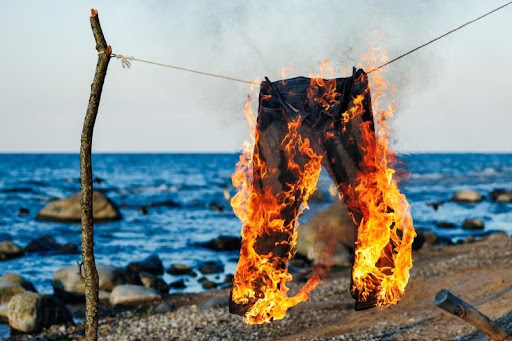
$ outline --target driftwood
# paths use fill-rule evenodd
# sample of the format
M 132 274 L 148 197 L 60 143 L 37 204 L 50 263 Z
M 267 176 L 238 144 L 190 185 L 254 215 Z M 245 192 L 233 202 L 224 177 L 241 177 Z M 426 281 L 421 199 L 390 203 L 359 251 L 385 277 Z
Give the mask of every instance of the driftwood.
M 94 79 L 91 87 L 91 91 L 81 137 L 80 162 L 81 188 L 81 208 L 82 262 L 84 271 L 86 304 L 85 333 L 85 339 L 89 341 L 93 340 L 97 340 L 98 334 L 99 284 L 99 279 L 95 263 L 94 250 L 93 227 L 93 189 L 91 155 L 91 150 L 94 126 L 97 114 L 103 86 L 106 75 L 112 49 L 107 44 L 102 32 L 97 12 L 92 8 L 90 20 L 91 26 L 96 43 L 96 49 L 98 52 L 98 59 Z
M 509 334 L 504 329 L 492 322 L 489 318 L 473 307 L 454 295 L 445 288 L 437 293 L 434 301 L 435 305 L 461 318 L 474 326 L 486 334 L 493 340 L 505 340 Z

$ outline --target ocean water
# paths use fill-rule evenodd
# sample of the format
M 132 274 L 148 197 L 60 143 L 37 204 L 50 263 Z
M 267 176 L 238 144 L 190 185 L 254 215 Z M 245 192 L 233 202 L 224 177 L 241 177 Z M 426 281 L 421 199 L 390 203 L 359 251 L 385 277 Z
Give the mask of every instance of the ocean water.
M 123 216 L 121 221 L 95 225 L 95 255 L 98 263 L 123 266 L 152 254 L 159 254 L 166 268 L 173 263 L 184 263 L 193 267 L 206 260 L 218 260 L 225 264 L 225 273 L 206 276 L 217 282 L 223 281 L 226 275 L 235 272 L 237 252 L 215 252 L 197 245 L 221 235 L 239 236 L 241 225 L 223 196 L 224 187 L 234 194 L 230 178 L 238 158 L 237 154 L 97 154 L 93 156 L 94 176 L 103 181 L 94 188 L 103 192 L 118 205 Z M 485 222 L 485 232 L 501 229 L 512 235 L 512 204 L 493 203 L 487 195 L 495 188 L 512 189 L 512 154 L 413 154 L 399 156 L 401 168 L 406 164 L 410 175 L 399 184 L 410 203 L 415 226 L 431 230 L 454 241 L 461 239 L 472 233 L 461 229 L 462 220 L 469 217 L 480 218 Z M 80 244 L 80 224 L 35 221 L 35 217 L 39 210 L 52 200 L 69 196 L 79 191 L 79 157 L 75 154 L 0 154 L 0 240 L 11 240 L 21 246 L 27 245 L 31 239 L 47 234 L 52 236 L 60 243 Z M 19 273 L 34 283 L 40 292 L 52 293 L 51 278 L 59 268 L 75 265 L 81 255 L 56 255 L 31 253 L 17 259 L 0 262 L 0 275 L 10 272 Z M 476 190 L 487 197 L 479 204 L 458 204 L 447 201 L 455 192 L 466 188 Z M 303 223 L 333 200 L 327 197 L 326 202 L 312 204 L 300 219 Z M 171 201 L 177 203 L 177 207 L 158 206 L 150 208 L 146 216 L 135 208 L 138 206 Z M 180 292 L 196 292 L 202 290 L 196 278 L 186 278 L 187 287 Z M 320 190 L 326 192 L 331 180 L 323 171 L 319 183 Z M 458 226 L 453 229 L 437 229 L 436 221 L 452 222 Z M 426 205 L 430 201 L 447 200 L 436 212 Z M 211 203 L 223 206 L 224 210 L 220 212 L 211 209 Z M 31 212 L 27 215 L 18 215 L 19 208 L 26 208 Z M 178 279 L 166 274 L 164 278 L 168 282 Z

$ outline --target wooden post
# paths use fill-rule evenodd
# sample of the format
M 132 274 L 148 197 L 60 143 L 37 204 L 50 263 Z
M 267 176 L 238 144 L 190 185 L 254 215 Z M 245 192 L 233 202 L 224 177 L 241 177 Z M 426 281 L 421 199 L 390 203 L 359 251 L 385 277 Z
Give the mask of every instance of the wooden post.
M 93 223 L 93 189 L 91 155 L 91 150 L 94 126 L 98 110 L 100 99 L 112 49 L 107 44 L 103 35 L 99 20 L 97 10 L 91 9 L 90 23 L 96 43 L 96 49 L 98 52 L 98 60 L 94 78 L 91 88 L 90 96 L 81 136 L 80 163 L 81 189 L 81 210 L 82 262 L 85 275 L 86 314 L 85 323 L 85 340 L 90 341 L 97 340 L 98 334 L 99 284 L 99 279 L 95 263 L 94 250 Z
M 465 320 L 486 334 L 493 340 L 497 340 L 501 341 L 506 339 L 509 334 L 504 329 L 492 322 L 489 318 L 473 307 L 454 295 L 445 288 L 437 293 L 434 301 L 435 305 Z

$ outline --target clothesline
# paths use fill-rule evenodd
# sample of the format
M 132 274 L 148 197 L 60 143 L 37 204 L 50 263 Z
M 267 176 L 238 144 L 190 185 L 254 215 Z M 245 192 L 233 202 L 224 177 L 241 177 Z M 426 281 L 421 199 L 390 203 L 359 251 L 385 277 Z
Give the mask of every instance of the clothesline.
M 207 72 L 187 68 L 170 64 L 166 64 L 142 59 L 131 56 L 127 56 L 120 54 L 111 54 L 111 56 L 120 59 L 123 68 L 131 68 L 131 61 L 136 61 L 149 64 L 165 67 L 187 72 L 199 74 L 206 76 L 214 77 L 248 84 L 255 85 L 259 85 L 259 81 L 251 81 L 229 76 Z M 405 53 L 379 66 L 374 68 L 367 72 L 368 74 L 378 70 L 387 66 L 394 62 L 427 46 L 459 30 L 475 22 L 512 4 L 512 0 L 482 15 L 459 26 Z

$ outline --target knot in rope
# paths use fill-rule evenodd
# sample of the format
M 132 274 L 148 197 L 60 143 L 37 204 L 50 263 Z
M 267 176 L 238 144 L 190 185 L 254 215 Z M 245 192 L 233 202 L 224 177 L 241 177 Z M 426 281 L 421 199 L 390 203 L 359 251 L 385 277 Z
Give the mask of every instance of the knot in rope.
M 122 67 L 125 68 L 130 68 L 131 66 L 131 61 L 132 61 L 136 58 L 132 56 L 130 56 L 130 57 L 119 54 L 114 54 L 111 56 L 121 60 Z

